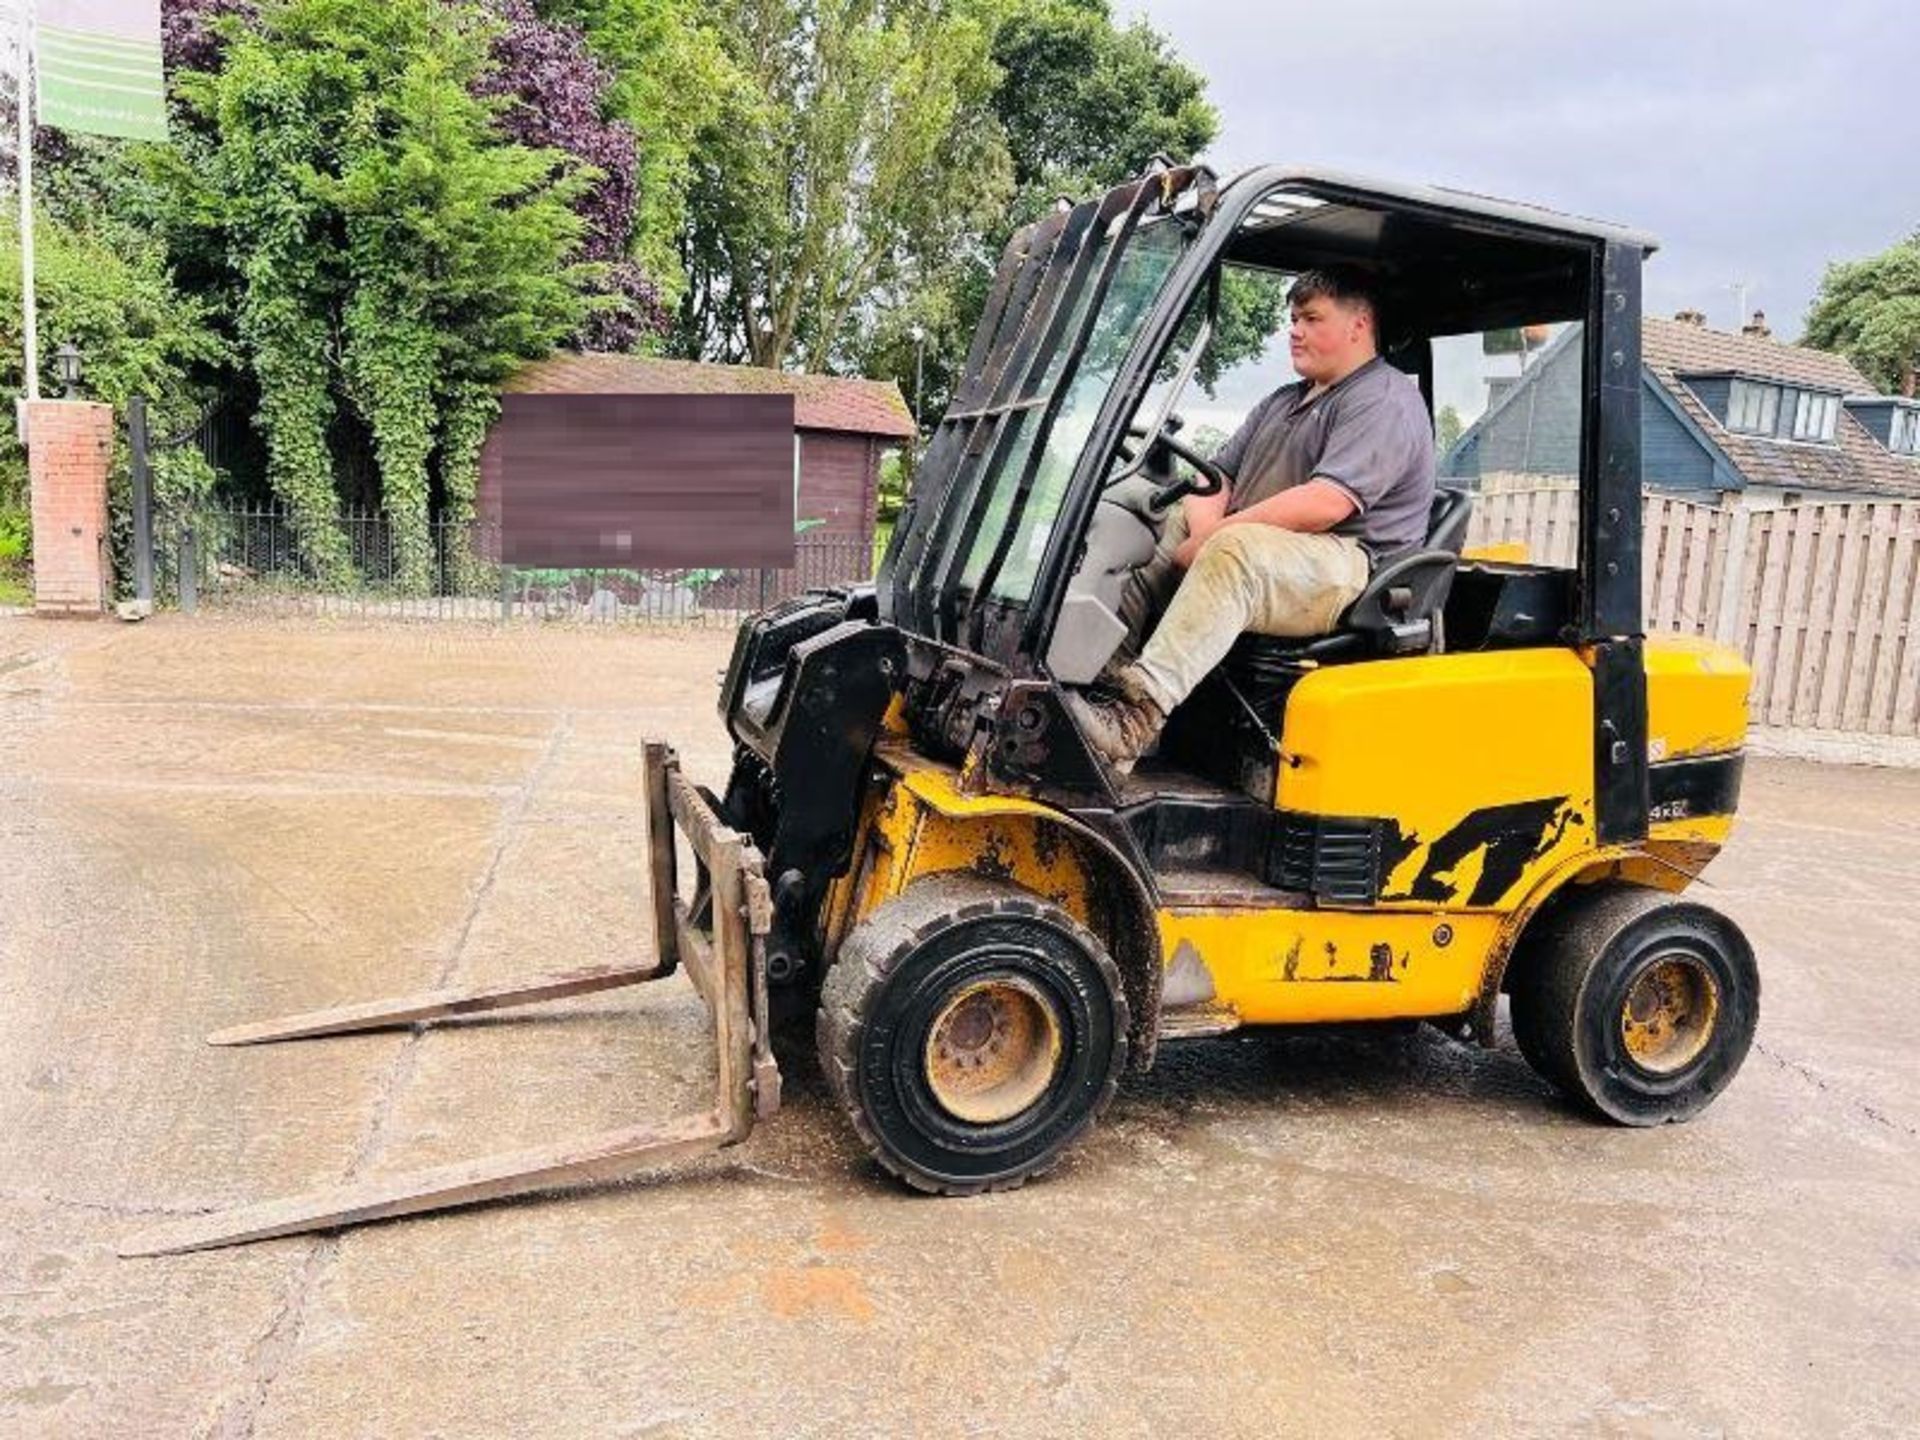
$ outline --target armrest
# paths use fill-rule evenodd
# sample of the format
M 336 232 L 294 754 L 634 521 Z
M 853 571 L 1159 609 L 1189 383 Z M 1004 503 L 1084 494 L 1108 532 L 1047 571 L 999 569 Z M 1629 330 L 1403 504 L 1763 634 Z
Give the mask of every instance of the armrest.
M 1399 557 L 1376 572 L 1367 586 L 1341 619 L 1344 627 L 1363 630 L 1383 630 L 1398 622 L 1426 617 L 1443 605 L 1459 562 L 1457 556 L 1445 550 L 1421 550 Z

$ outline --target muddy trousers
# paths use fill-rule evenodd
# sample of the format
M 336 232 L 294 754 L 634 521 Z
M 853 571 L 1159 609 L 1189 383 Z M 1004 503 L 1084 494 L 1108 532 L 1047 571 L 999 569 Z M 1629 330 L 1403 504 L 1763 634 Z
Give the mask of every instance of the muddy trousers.
M 1358 543 L 1345 537 L 1294 532 L 1270 525 L 1249 523 L 1223 527 L 1205 542 L 1133 665 L 1141 685 L 1165 713 L 1172 711 L 1226 655 L 1242 632 L 1303 638 L 1331 632 L 1341 614 L 1363 591 L 1371 574 L 1367 554 Z

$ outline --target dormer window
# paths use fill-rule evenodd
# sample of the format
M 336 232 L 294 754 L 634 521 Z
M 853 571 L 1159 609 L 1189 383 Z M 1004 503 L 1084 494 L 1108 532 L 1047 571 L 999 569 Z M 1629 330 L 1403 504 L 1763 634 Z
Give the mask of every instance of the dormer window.
M 1727 429 L 1742 433 L 1772 435 L 1776 431 L 1782 387 L 1737 378 L 1731 382 L 1728 405 Z
M 1698 395 L 1718 415 L 1720 402 L 1725 404 L 1723 423 L 1730 432 L 1762 438 L 1825 444 L 1834 443 L 1842 397 L 1836 392 L 1748 377 L 1707 374 L 1688 378 Z
M 1889 448 L 1897 453 L 1909 455 L 1920 455 L 1920 407 L 1902 406 L 1892 412 Z
M 1791 438 L 1805 441 L 1830 442 L 1835 438 L 1839 401 L 1839 396 L 1799 390 L 1796 399 Z

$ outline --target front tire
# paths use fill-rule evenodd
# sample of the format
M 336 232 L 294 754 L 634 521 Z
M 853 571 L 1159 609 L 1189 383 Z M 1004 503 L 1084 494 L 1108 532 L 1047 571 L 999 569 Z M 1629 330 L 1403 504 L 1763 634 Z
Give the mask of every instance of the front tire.
M 1529 928 L 1510 989 L 1515 1040 L 1532 1066 L 1570 1097 L 1603 1118 L 1628 1127 L 1687 1121 L 1705 1107 L 1737 1073 L 1751 1044 L 1758 1017 L 1760 979 L 1751 947 L 1735 923 L 1708 907 L 1637 887 L 1608 887 L 1568 898 Z
M 882 1166 L 914 1188 L 950 1196 L 1012 1188 L 1051 1167 L 1110 1103 L 1127 1056 L 1128 1010 L 1117 967 L 1098 939 L 1063 910 L 1011 885 L 956 873 L 920 881 L 876 910 L 848 936 L 823 984 L 816 1034 L 822 1068 L 851 1123 Z

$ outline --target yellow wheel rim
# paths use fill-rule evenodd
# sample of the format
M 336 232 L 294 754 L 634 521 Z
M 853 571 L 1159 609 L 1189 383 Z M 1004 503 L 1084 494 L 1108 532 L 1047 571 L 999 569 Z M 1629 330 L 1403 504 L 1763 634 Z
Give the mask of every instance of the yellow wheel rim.
M 1635 977 L 1624 999 L 1620 1022 L 1625 1051 L 1636 1066 L 1652 1074 L 1671 1074 L 1687 1067 L 1704 1051 L 1713 1033 L 1719 1002 L 1718 986 L 1710 970 L 1698 958 L 1689 955 L 1671 954 L 1654 960 Z
M 998 977 L 969 985 L 956 992 L 936 1015 L 926 1042 L 924 1062 L 928 1086 L 939 1105 L 958 1120 L 975 1124 L 996 1124 L 1015 1117 L 1045 1094 L 1061 1066 L 1063 1039 L 1057 1012 L 1037 988 L 1018 977 Z

